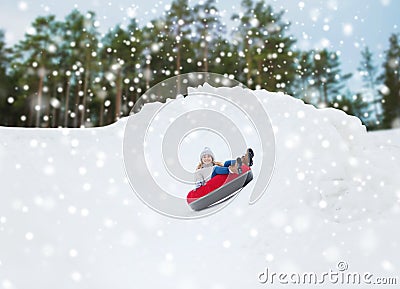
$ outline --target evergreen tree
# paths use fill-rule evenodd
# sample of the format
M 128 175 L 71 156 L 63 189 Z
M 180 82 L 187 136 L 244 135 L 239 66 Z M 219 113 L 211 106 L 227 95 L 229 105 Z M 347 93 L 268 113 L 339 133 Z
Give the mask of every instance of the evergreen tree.
M 59 24 L 55 19 L 54 14 L 49 16 L 36 18 L 32 25 L 34 31 L 30 33 L 25 33 L 25 38 L 16 45 L 13 56 L 13 70 L 23 72 L 22 76 L 19 80 L 19 90 L 23 92 L 23 97 L 29 102 L 28 115 L 28 126 L 33 125 L 37 127 L 42 126 L 43 120 L 48 125 L 49 116 L 48 115 L 49 110 L 48 103 L 49 96 L 48 77 L 50 72 L 55 70 L 57 61 L 55 55 L 59 45 L 57 39 Z
M 318 95 L 319 101 L 318 105 L 326 106 L 334 99 L 341 94 L 341 90 L 345 87 L 345 81 L 350 78 L 352 74 L 346 74 L 342 75 L 340 65 L 339 57 L 337 53 L 333 52 L 329 52 L 325 49 L 323 50 L 314 52 L 313 62 L 312 69 L 312 86 L 318 90 Z
M 373 59 L 373 55 L 367 46 L 361 53 L 362 59 L 358 68 L 358 70 L 362 78 L 364 85 L 365 90 L 363 93 L 369 101 L 373 106 L 373 117 L 375 120 L 374 124 L 369 121 L 370 124 L 369 127 L 370 128 L 379 126 L 380 122 L 380 109 L 381 98 L 377 91 L 377 87 L 379 83 L 377 76 L 377 68 L 374 64 Z
M 87 103 L 90 103 L 93 93 L 91 89 L 92 79 L 97 69 L 99 69 L 97 60 L 98 48 L 98 32 L 96 27 L 95 12 L 89 12 L 83 15 L 76 9 L 66 16 L 63 27 L 65 34 L 63 38 L 64 48 L 68 52 L 65 59 L 66 63 L 69 67 L 66 74 L 68 79 L 66 85 L 66 96 L 69 107 L 66 107 L 67 119 L 72 118 L 73 120 L 72 127 L 85 126 L 86 121 L 90 126 L 91 120 L 86 118 L 86 114 L 91 113 Z M 70 109 L 69 104 L 71 95 L 74 96 L 73 101 L 74 108 Z
M 101 53 L 102 59 L 102 68 L 108 70 L 103 72 L 103 77 L 108 81 L 106 85 L 109 96 L 115 96 L 115 101 L 112 101 L 115 113 L 112 120 L 118 120 L 121 116 L 129 112 L 129 107 L 132 107 L 134 102 L 141 90 L 137 91 L 144 76 L 141 60 L 143 47 L 141 43 L 142 39 L 141 31 L 139 28 L 135 19 L 133 19 L 127 30 L 123 30 L 119 25 L 112 30 L 104 37 L 103 42 L 104 45 Z M 136 86 L 136 92 L 134 91 Z
M 164 42 L 167 38 L 167 34 L 165 26 L 165 20 L 160 19 L 150 21 L 142 30 L 142 39 L 141 44 L 143 48 L 142 54 L 143 54 L 141 65 L 145 71 L 145 89 L 147 90 L 153 85 L 163 80 L 167 77 L 171 77 L 171 73 L 174 69 L 174 65 L 170 63 L 173 58 L 169 53 L 167 56 L 166 52 L 172 49 Z
M 190 38 L 191 32 L 191 26 L 192 20 L 191 9 L 188 4 L 188 0 L 174 0 L 171 5 L 170 9 L 163 20 L 165 25 L 162 31 L 163 41 L 164 44 L 162 50 L 170 62 L 175 62 L 173 70 L 173 75 L 179 75 L 184 71 L 188 72 L 192 71 L 193 62 L 187 61 L 189 59 L 194 59 L 195 57 Z
M 383 118 L 382 124 L 384 128 L 398 127 L 400 122 L 400 55 L 400 51 L 399 38 L 397 34 L 392 34 L 389 40 L 390 43 L 389 48 L 386 52 L 386 59 L 383 65 L 384 71 L 381 77 L 385 86 L 380 90 L 383 98 L 382 100 Z
M 107 91 L 109 95 L 115 96 L 115 100 L 113 104 L 115 113 L 113 119 L 118 120 L 121 115 L 121 108 L 123 88 L 124 71 L 124 67 L 129 60 L 131 52 L 131 43 L 129 33 L 118 26 L 107 34 L 103 42 L 106 53 L 105 57 L 103 59 L 103 66 L 105 77 L 108 80 L 109 84 Z M 105 64 L 104 60 L 108 61 Z
M 229 75 L 234 78 L 237 79 L 240 74 L 238 67 L 240 64 L 238 53 L 233 45 L 227 40 L 221 38 L 215 47 L 212 53 L 213 54 L 212 58 L 212 62 L 209 63 L 210 71 L 211 72 L 217 73 L 225 75 Z
M 219 56 L 217 56 L 216 51 L 221 42 L 225 41 L 223 35 L 225 31 L 225 27 L 221 22 L 221 18 L 218 10 L 215 4 L 215 0 L 206 0 L 205 2 L 201 2 L 195 5 L 193 10 L 194 12 L 194 16 L 193 23 L 195 27 L 194 31 L 196 32 L 192 38 L 193 45 L 195 48 L 197 66 L 201 66 L 204 72 L 212 71 L 220 65 L 218 59 L 220 60 Z
M 150 82 L 152 73 L 151 74 L 150 66 L 147 67 L 148 59 L 144 57 L 144 52 L 147 47 L 145 45 L 143 32 L 142 28 L 138 26 L 138 22 L 136 19 L 132 19 L 128 27 L 129 34 L 131 43 L 131 52 L 129 60 L 125 66 L 125 74 L 132 80 L 129 87 L 125 87 L 129 90 L 131 96 L 124 98 L 128 103 L 129 111 L 126 111 L 126 115 L 133 106 L 136 101 L 144 92 L 146 88 L 146 82 Z
M 8 75 L 8 71 L 10 63 L 10 56 L 11 50 L 6 47 L 4 36 L 4 31 L 0 29 L 0 92 L 0 124 L 11 125 L 15 125 L 15 122 L 13 121 L 16 117 L 12 115 L 12 108 L 15 100 L 15 96 L 12 90 L 12 78 Z
M 319 102 L 314 100 L 319 92 L 314 88 L 313 69 L 312 52 L 308 51 L 304 52 L 300 51 L 296 53 L 295 64 L 296 62 L 296 73 L 294 81 L 292 83 L 292 88 L 293 96 L 301 99 L 307 103 L 313 104 Z
M 239 20 L 239 26 L 234 36 L 235 42 L 242 60 L 246 61 L 245 62 L 243 70 L 246 76 L 245 81 L 250 88 L 265 88 L 272 91 L 290 91 L 290 87 L 295 75 L 295 67 L 294 62 L 295 56 L 292 47 L 296 41 L 290 36 L 285 36 L 291 24 L 287 23 L 282 20 L 284 11 L 275 13 L 270 5 L 266 5 L 264 0 L 259 1 L 255 3 L 251 0 L 242 0 L 242 6 L 245 12 L 233 15 L 231 19 Z
M 199 71 L 210 71 L 231 76 L 253 88 L 265 88 L 272 91 L 285 91 L 316 105 L 333 106 L 360 117 L 370 128 L 377 124 L 369 122 L 372 115 L 377 117 L 381 113 L 382 127 L 393 127 L 400 121 L 399 70 L 400 52 L 398 35 L 392 35 L 384 66 L 384 73 L 377 79 L 377 70 L 372 60 L 372 53 L 366 48 L 362 53 L 362 60 L 358 69 L 362 75 L 366 90 L 372 95 L 373 105 L 365 106 L 366 94 L 341 93 L 350 74 L 341 74 L 339 54 L 327 51 L 293 51 L 295 39 L 288 35 L 289 23 L 283 20 L 283 11 L 276 13 L 265 1 L 242 0 L 242 12 L 231 16 L 238 24 L 232 35 L 232 40 L 228 41 L 224 36 L 225 28 L 214 0 L 205 0 L 189 8 L 188 0 L 174 0 L 163 15 L 152 20 L 141 28 L 134 18 L 127 28 L 119 26 L 105 34 L 100 43 L 94 12 L 84 14 L 74 9 L 61 23 L 52 15 L 36 18 L 32 25 L 33 30 L 26 34 L 23 40 L 11 49 L 5 48 L 4 33 L 0 32 L 0 124 L 50 127 L 65 126 L 75 127 L 108 124 L 127 114 L 139 96 L 152 86 L 169 77 L 187 72 Z M 374 93 L 381 82 L 385 85 L 379 89 L 382 97 L 380 106 L 378 95 Z

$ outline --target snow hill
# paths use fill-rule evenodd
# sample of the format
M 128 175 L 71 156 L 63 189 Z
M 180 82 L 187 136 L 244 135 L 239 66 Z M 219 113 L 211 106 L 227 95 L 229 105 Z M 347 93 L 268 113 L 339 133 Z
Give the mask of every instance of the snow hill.
M 279 282 L 264 285 L 258 281 L 259 273 L 268 269 L 275 272 L 327 272 L 337 270 L 339 261 L 348 264 L 347 272 L 372 273 L 374 278 L 383 277 L 399 277 L 400 180 L 398 174 L 400 167 L 400 131 L 367 133 L 359 120 L 336 109 L 317 109 L 290 96 L 261 90 L 253 92 L 269 114 L 275 136 L 276 161 L 273 176 L 265 194 L 253 205 L 248 204 L 254 180 L 223 210 L 204 218 L 189 220 L 173 219 L 157 213 L 142 203 L 132 190 L 125 173 L 122 147 L 127 117 L 108 127 L 85 129 L 42 129 L 0 128 L 0 288 L 117 288 L 194 288 L 281 288 Z M 186 152 L 195 156 L 189 164 L 183 159 L 184 167 L 195 167 L 200 147 L 194 147 Z M 134 118 L 166 104 L 151 104 L 129 118 Z M 256 162 L 261 153 L 256 151 L 254 170 L 256 179 L 261 164 Z M 309 285 L 288 284 L 286 288 L 308 288 Z M 376 288 L 365 285 L 344 285 L 350 288 Z M 220 148 L 217 153 L 222 160 L 228 157 Z M 326 282 L 322 287 L 335 288 L 339 285 Z M 215 91 L 212 87 L 203 86 L 197 90 Z M 217 139 L 210 147 L 222 147 Z

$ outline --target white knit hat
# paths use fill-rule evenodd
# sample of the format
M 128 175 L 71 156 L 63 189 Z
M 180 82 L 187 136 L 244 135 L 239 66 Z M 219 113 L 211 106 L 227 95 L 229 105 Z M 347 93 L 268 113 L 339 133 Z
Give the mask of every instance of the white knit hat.
M 215 157 L 213 153 L 209 147 L 205 147 L 201 153 L 200 156 L 200 161 L 204 155 L 210 155 L 214 161 L 215 159 Z

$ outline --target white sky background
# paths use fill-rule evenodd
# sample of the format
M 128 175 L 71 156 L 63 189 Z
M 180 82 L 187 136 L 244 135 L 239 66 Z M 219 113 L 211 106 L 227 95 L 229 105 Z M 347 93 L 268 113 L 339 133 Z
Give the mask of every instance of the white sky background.
M 302 50 L 325 47 L 332 51 L 341 51 L 342 73 L 352 72 L 353 76 L 347 84 L 350 89 L 358 89 L 361 83 L 357 73 L 360 60 L 360 52 L 366 44 L 373 51 L 376 65 L 382 63 L 382 54 L 388 47 L 388 39 L 392 33 L 399 33 L 399 25 L 400 1 L 390 0 L 290 0 L 271 0 L 265 2 L 272 5 L 275 11 L 286 10 L 285 17 L 292 22 L 290 33 L 298 40 L 297 44 Z M 136 17 L 142 25 L 159 16 L 171 0 L 147 0 L 143 1 L 135 0 L 100 0 L 80 1 L 32 0 L 12 1 L 0 0 L 0 29 L 5 30 L 7 43 L 11 45 L 22 39 L 25 32 L 36 17 L 54 13 L 60 21 L 76 7 L 82 12 L 95 11 L 100 24 L 100 31 L 104 33 L 108 29 L 118 24 L 127 24 L 130 17 Z M 227 23 L 229 31 L 235 25 L 229 19 L 232 14 L 240 11 L 240 0 L 220 0 L 217 5 L 220 11 L 225 15 L 224 19 Z M 199 0 L 190 0 L 192 6 Z

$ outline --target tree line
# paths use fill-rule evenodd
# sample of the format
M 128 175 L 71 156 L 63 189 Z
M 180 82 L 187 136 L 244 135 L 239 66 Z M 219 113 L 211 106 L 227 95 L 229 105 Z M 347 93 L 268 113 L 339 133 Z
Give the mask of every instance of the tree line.
M 253 89 L 263 89 L 288 93 L 318 107 L 336 107 L 359 117 L 370 130 L 396 127 L 400 127 L 400 80 L 399 75 L 400 45 L 398 35 L 391 35 L 380 71 L 368 46 L 362 52 L 358 72 L 362 77 L 364 88 L 356 92 L 346 90 L 346 82 L 352 77 L 352 73 L 342 73 L 339 53 L 325 49 L 304 51 L 295 49 L 296 40 L 290 33 L 290 23 L 283 20 L 284 11 L 275 12 L 265 1 L 243 0 L 241 4 L 243 13 L 230 15 L 236 26 L 230 33 L 222 20 L 215 0 L 207 0 L 191 7 L 186 0 L 173 0 L 168 10 L 142 27 L 135 18 L 126 27 L 116 26 L 103 35 L 98 32 L 99 23 L 94 12 L 83 13 L 74 9 L 61 22 L 53 15 L 37 17 L 23 39 L 11 47 L 6 47 L 4 31 L 0 31 L 0 125 L 34 127 L 86 127 L 107 125 L 129 114 L 136 101 L 148 88 L 167 78 L 184 73 L 200 71 L 229 75 Z

